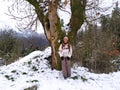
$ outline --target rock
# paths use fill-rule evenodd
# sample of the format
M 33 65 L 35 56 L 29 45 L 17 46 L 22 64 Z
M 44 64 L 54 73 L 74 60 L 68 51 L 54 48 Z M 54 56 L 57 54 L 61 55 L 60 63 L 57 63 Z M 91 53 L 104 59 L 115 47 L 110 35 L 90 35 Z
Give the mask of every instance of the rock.
M 25 90 L 37 90 L 37 85 L 34 85 L 34 86 L 23 89 Z

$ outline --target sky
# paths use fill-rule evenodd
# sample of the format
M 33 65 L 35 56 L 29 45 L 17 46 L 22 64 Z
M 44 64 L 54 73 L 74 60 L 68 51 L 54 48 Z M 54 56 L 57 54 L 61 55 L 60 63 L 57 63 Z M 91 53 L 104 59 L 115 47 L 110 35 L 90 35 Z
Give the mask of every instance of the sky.
M 10 3 L 5 2 L 7 1 L 1 0 L 0 1 L 0 25 L 4 25 L 5 24 L 12 27 L 12 28 L 16 28 L 15 27 L 16 22 L 14 20 L 10 19 L 11 18 L 4 13 L 7 13 L 8 5 L 10 5 Z M 11 22 L 12 22 L 12 23 L 11 24 Z
M 0 27 L 3 26 L 5 25 L 3 24 L 5 24 L 13 28 L 14 29 L 16 29 L 16 21 L 12 19 L 10 19 L 12 18 L 7 15 L 4 13 L 8 13 L 7 8 L 8 10 L 8 6 L 10 6 L 12 2 L 9 0 L 0 0 Z M 68 23 L 70 18 L 70 14 L 67 13 L 62 11 L 59 11 L 59 15 L 64 21 L 66 25 Z M 111 6 L 112 4 L 113 3 L 117 1 L 118 0 L 101 0 L 102 2 L 101 7 Z M 43 29 L 41 25 L 39 26 L 40 30 L 39 30 L 36 32 L 43 33 L 43 32 L 42 28 Z M 69 6 L 66 6 L 67 11 L 69 11 L 69 8 L 68 10 Z M 106 12 L 107 13 L 111 12 L 111 11 L 111 9 Z M 65 0 L 61 0 L 63 1 Z
M 17 21 L 16 21 L 6 14 L 8 14 L 8 7 L 11 6 L 12 2 L 13 1 L 7 0 L 0 0 L 0 28 L 3 27 L 9 26 L 11 28 L 15 29 L 17 32 L 16 24 L 17 26 Z M 39 28 L 40 29 L 36 32 L 40 33 L 44 33 L 43 28 L 40 23 Z M 9 2 L 8 3 L 8 1 L 9 1 Z

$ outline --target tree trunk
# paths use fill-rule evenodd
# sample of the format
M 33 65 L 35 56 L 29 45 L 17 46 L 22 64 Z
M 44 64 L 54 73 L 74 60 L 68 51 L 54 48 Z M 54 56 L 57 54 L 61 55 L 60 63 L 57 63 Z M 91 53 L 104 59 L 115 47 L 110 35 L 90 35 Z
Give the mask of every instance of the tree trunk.
M 47 20 L 48 22 L 46 23 L 49 23 L 49 27 L 45 25 L 45 33 L 50 43 L 52 50 L 52 68 L 59 69 L 61 69 L 60 58 L 59 60 L 58 49 L 59 45 L 58 40 L 59 40 L 61 36 L 60 37 L 60 33 L 62 33 L 61 27 L 60 24 L 60 20 L 57 14 L 57 7 L 58 7 L 56 3 L 57 2 L 50 2 L 49 5 L 48 16 Z
M 39 3 L 37 6 L 36 2 L 34 5 L 33 2 L 31 0 L 27 0 L 35 7 L 35 10 L 37 14 L 38 18 L 42 24 L 44 29 L 44 32 L 49 42 L 52 49 L 52 65 L 51 65 L 53 69 L 57 69 L 60 70 L 61 68 L 61 64 L 60 59 L 58 54 L 58 50 L 59 46 L 58 40 L 61 40 L 64 35 L 61 29 L 60 19 L 59 18 L 57 14 L 58 4 L 59 0 L 55 0 L 49 1 L 48 6 L 48 14 L 46 15 L 44 15 L 44 13 L 41 9 L 40 7 L 39 9 Z
M 72 44 L 73 52 L 73 56 L 72 54 L 73 58 L 71 59 L 80 61 L 81 63 L 80 63 L 82 66 L 82 59 L 81 61 L 79 60 L 81 59 L 77 57 L 79 56 L 78 53 L 76 51 L 77 47 L 76 49 L 78 42 L 76 42 L 77 40 L 76 41 L 77 32 L 80 28 L 84 22 L 85 18 L 85 14 L 86 0 L 70 0 L 71 2 L 70 1 L 71 6 L 71 10 L 72 14 L 71 12 L 72 16 L 71 14 L 70 25 L 71 31 L 68 35 L 70 36 L 68 36 L 70 40 L 70 41 Z
M 85 14 L 86 0 L 70 0 L 71 2 L 70 1 L 71 7 L 71 13 L 72 11 L 71 15 L 72 13 L 70 23 L 71 32 L 69 34 L 70 41 L 74 41 L 72 40 L 76 38 L 75 37 L 77 34 L 78 29 L 79 30 L 85 19 Z

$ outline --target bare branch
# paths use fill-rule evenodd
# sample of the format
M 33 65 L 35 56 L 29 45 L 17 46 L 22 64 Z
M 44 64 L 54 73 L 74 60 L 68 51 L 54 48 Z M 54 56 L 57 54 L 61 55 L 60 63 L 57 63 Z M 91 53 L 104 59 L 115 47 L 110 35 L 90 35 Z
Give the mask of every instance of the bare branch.
M 60 10 L 68 13 L 68 14 L 72 14 L 70 12 L 65 10 L 66 9 L 60 8 L 59 7 Z
M 93 20 L 93 22 L 99 19 L 101 14 L 106 12 L 107 11 L 111 9 L 111 6 L 112 8 L 115 3 L 112 4 L 112 5 L 104 7 L 99 6 L 102 4 L 103 4 L 103 0 L 91 0 L 87 2 L 86 11 L 86 20 L 84 21 L 92 22 Z M 111 12 L 110 13 L 111 15 Z
M 38 18 L 36 13 L 35 10 L 32 5 L 31 5 L 25 0 L 13 0 L 13 4 L 8 8 L 8 13 L 5 13 L 13 19 L 17 21 L 17 26 L 16 27 L 20 30 L 26 29 L 30 29 L 34 27 L 35 27 L 34 30 L 36 30 L 37 25 L 35 24 L 39 24 L 36 22 L 38 22 Z M 44 0 L 39 0 L 41 2 Z

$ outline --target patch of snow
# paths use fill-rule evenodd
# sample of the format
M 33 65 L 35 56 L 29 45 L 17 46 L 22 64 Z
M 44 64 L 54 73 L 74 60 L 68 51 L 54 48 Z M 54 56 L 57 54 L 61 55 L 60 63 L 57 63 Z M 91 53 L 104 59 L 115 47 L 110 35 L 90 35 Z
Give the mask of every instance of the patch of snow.
M 23 90 L 34 85 L 37 85 L 38 89 L 36 90 L 119 90 L 120 88 L 120 72 L 115 72 L 108 74 L 97 74 L 88 72 L 88 69 L 86 68 L 77 66 L 75 63 L 71 69 L 72 74 L 70 78 L 64 79 L 61 71 L 53 70 L 51 70 L 48 60 L 45 59 L 51 55 L 51 48 L 49 47 L 44 51 L 35 51 L 25 57 L 24 57 L 9 65 L 0 67 L 0 90 Z

